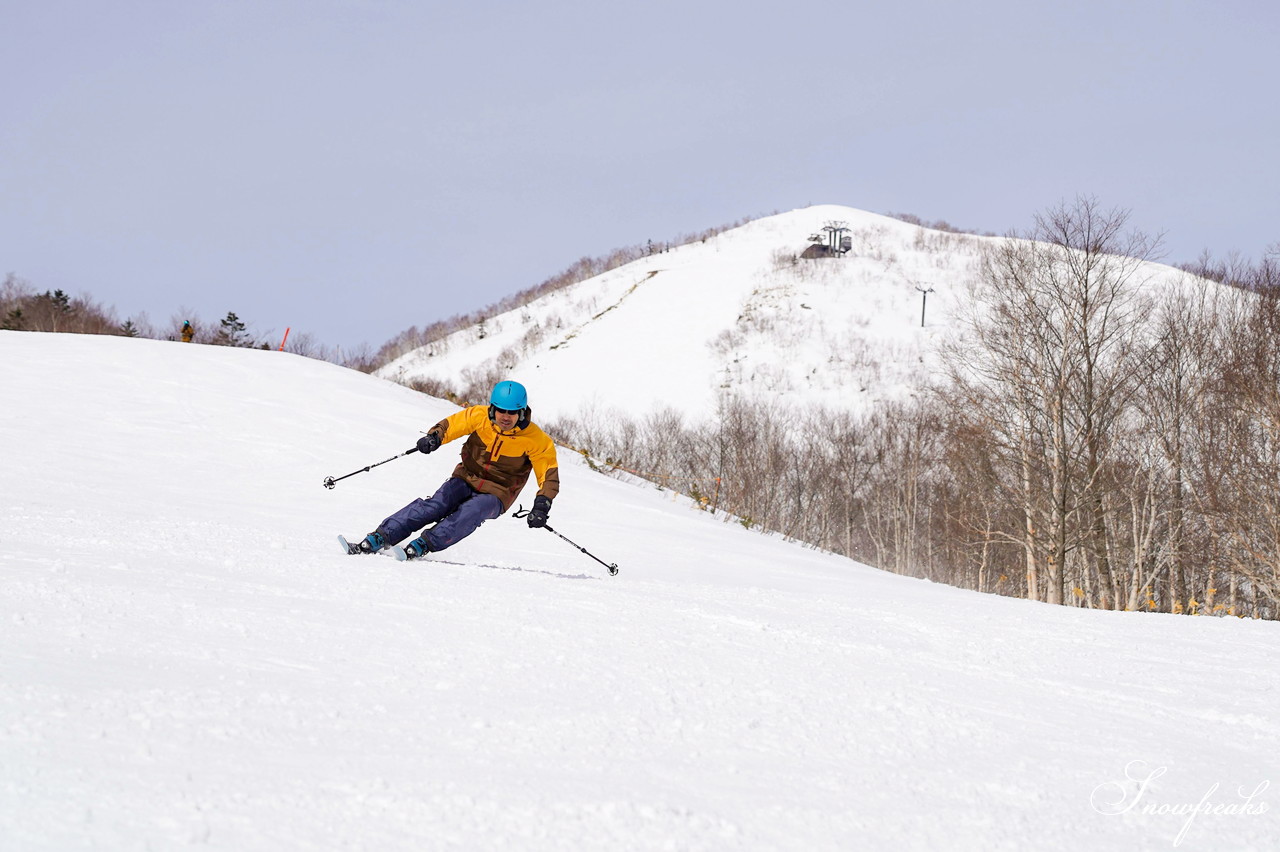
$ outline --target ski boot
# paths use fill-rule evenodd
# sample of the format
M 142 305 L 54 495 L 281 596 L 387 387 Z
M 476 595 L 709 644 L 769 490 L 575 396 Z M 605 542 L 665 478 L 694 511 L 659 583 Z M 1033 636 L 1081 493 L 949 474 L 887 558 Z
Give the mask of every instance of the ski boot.
M 402 548 L 397 548 L 395 551 L 396 558 L 401 561 L 411 560 L 420 558 L 431 551 L 430 543 L 424 537 L 420 537 L 410 542 Z
M 365 554 L 374 554 L 388 546 L 380 532 L 375 531 L 356 543 L 350 543 L 342 536 L 338 537 L 340 542 L 345 548 L 348 555 Z

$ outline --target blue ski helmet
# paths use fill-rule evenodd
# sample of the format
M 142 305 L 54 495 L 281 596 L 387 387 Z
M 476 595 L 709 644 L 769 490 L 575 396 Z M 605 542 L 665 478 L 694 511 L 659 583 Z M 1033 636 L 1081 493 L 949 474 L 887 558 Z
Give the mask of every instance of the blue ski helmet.
M 495 408 L 512 412 L 520 412 L 527 408 L 527 394 L 524 386 L 517 382 L 508 380 L 497 383 L 491 392 L 490 405 Z

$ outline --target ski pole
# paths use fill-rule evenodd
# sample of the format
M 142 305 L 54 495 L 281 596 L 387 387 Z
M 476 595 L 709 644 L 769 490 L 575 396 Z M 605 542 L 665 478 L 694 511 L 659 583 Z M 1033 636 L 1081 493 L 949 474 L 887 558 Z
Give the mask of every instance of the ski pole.
M 617 575 L 619 570 L 616 564 L 606 563 L 598 557 L 591 553 L 585 548 L 569 539 L 555 530 L 550 526 L 545 524 L 541 527 L 554 534 L 583 553 L 607 568 L 610 575 Z M 522 518 L 528 515 L 531 511 L 525 510 L 521 505 L 513 515 L 514 518 Z
M 327 476 L 323 482 L 324 487 L 331 489 L 335 488 L 337 482 L 363 472 L 368 472 L 371 468 L 376 467 L 412 453 L 418 452 L 418 448 L 414 447 L 382 461 L 372 464 L 348 474 L 336 478 Z

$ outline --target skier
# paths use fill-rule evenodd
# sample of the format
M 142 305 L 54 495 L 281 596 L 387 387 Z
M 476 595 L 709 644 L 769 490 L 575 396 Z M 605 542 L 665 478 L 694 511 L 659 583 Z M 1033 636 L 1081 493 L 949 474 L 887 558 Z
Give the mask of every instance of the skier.
M 526 483 L 530 472 L 535 473 L 539 489 L 527 518 L 528 527 L 545 527 L 551 505 L 559 490 L 558 467 L 554 442 L 532 422 L 525 388 L 515 381 L 501 381 L 493 387 L 488 406 L 478 405 L 467 408 L 438 422 L 416 444 L 421 453 L 431 453 L 443 444 L 467 435 L 460 461 L 450 478 L 428 499 L 417 499 L 380 523 L 376 530 L 348 548 L 350 553 L 373 553 L 396 545 L 429 523 L 434 525 L 403 548 L 405 558 L 412 559 L 448 548 L 476 530 L 484 521 L 495 518 L 507 511 Z
M 181 331 L 181 338 L 183 342 L 191 343 L 194 337 L 195 331 L 189 320 L 184 320 L 184 321 Z

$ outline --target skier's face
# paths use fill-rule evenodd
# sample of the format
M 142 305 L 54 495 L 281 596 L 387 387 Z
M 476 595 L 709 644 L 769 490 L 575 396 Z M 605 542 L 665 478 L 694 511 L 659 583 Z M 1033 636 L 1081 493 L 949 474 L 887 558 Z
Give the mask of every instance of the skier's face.
M 495 409 L 494 418 L 494 423 L 498 430 L 504 432 L 510 431 L 515 428 L 519 418 L 519 412 L 510 412 L 499 409 Z

